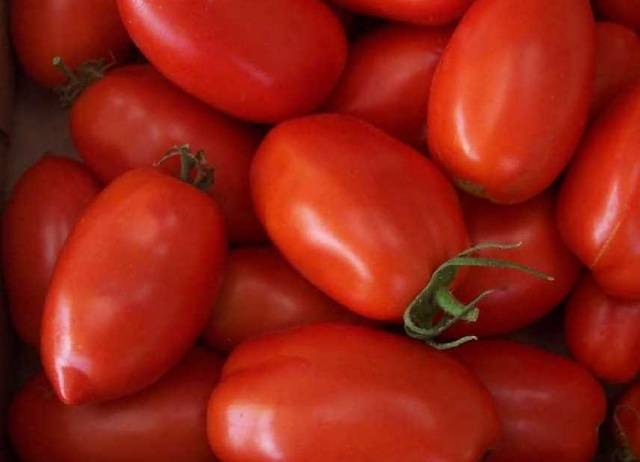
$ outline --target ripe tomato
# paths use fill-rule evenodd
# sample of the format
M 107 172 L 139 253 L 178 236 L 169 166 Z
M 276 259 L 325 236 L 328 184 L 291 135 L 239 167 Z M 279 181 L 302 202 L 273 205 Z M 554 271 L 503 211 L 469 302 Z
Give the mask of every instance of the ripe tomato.
M 365 122 L 344 115 L 317 115 L 284 122 L 269 133 L 256 154 L 251 173 L 252 190 L 257 213 L 275 244 L 288 260 L 314 285 L 345 306 L 363 315 L 374 319 L 399 321 L 408 305 L 426 284 L 436 267 L 465 248 L 468 240 L 456 192 L 439 170 L 425 157 Z
M 615 406 L 614 415 L 614 430 L 623 456 L 619 460 L 628 461 L 636 461 L 640 456 L 640 384 L 631 385 Z
M 604 393 L 599 383 L 577 364 L 547 352 L 513 342 L 495 340 L 469 343 L 455 350 L 455 355 L 474 371 L 493 395 L 502 424 L 503 437 L 486 462 L 538 462 L 542 461 L 565 462 L 590 462 L 595 452 L 598 436 L 598 428 L 605 416 L 606 404 Z
M 73 160 L 46 154 L 22 176 L 13 191 L 3 215 L 2 232 L 2 249 L 4 280 L 10 303 L 10 310 L 16 332 L 27 343 L 37 347 L 40 340 L 40 326 L 47 289 L 59 253 L 73 226 L 100 190 L 98 182 L 84 166 Z
M 120 11 L 131 37 L 148 59 L 174 83 L 211 105 L 241 118 L 261 122 L 273 122 L 309 112 L 316 108 L 326 99 L 341 73 L 346 60 L 347 44 L 343 27 L 336 15 L 319 0 L 270 0 L 252 1 L 222 0 L 184 0 L 180 1 L 118 0 Z
M 314 325 L 246 342 L 233 352 L 224 367 L 221 381 L 212 394 L 208 414 L 208 436 L 215 453 L 225 462 L 256 462 L 279 461 L 331 462 L 338 461 L 360 462 L 383 461 L 419 462 L 441 460 L 451 462 L 478 462 L 499 436 L 499 426 L 491 398 L 475 377 L 450 356 L 410 339 L 366 328 L 346 325 Z
M 73 142 L 89 166 L 103 181 L 108 182 L 130 169 L 151 165 L 159 159 L 159 155 L 174 145 L 190 144 L 193 148 L 204 150 L 208 160 L 215 170 L 215 185 L 210 191 L 220 205 L 229 229 L 230 239 L 241 242 L 262 240 L 264 234 L 254 214 L 250 195 L 248 175 L 251 159 L 259 141 L 258 132 L 219 113 L 179 90 L 148 65 L 135 65 L 115 70 L 85 90 L 72 107 L 70 121 Z
M 450 23 L 460 18 L 473 2 L 475 0 L 333 0 L 335 3 L 357 12 L 376 16 L 380 16 L 388 19 L 413 23 L 427 25 L 441 25 Z
M 334 321 L 355 322 L 360 319 L 351 312 L 341 307 L 308 282 L 287 263 L 275 249 L 266 247 L 239 249 L 231 252 L 228 259 L 222 287 L 207 328 L 204 333 L 204 339 L 207 344 L 222 351 L 229 351 L 245 340 L 263 334 L 323 321 Z
M 70 235 L 58 261 L 47 296 L 42 329 L 42 359 L 47 374 L 59 398 L 68 405 L 113 399 L 133 393 L 153 383 L 177 363 L 190 348 L 204 327 L 217 294 L 225 250 L 222 217 L 214 201 L 193 187 L 151 168 L 143 168 L 126 173 L 108 186 L 87 210 Z
M 327 111 L 349 114 L 367 121 L 414 147 L 424 148 L 426 144 L 425 121 L 425 113 L 431 80 L 437 63 L 450 35 L 450 29 L 430 29 L 406 26 L 389 26 L 375 31 L 359 39 L 351 48 L 348 64 L 340 82 L 326 105 Z
M 539 194 L 551 184 L 567 164 L 580 138 L 589 111 L 595 68 L 595 43 L 594 22 L 588 0 L 477 0 L 455 30 L 436 70 L 432 84 L 427 122 L 429 145 L 434 156 L 449 172 L 459 186 L 471 193 L 502 203 L 520 203 Z
M 190 353 L 180 364 L 156 384 L 135 395 L 107 403 L 76 406 L 66 406 L 58 400 L 42 374 L 35 377 L 24 386 L 13 400 L 9 420 L 11 437 L 15 447 L 24 462 L 173 462 L 178 461 L 201 462 L 214 462 L 215 458 L 208 445 L 206 434 L 206 411 L 207 401 L 219 377 L 222 361 L 216 354 L 197 349 Z
M 567 244 L 590 269 L 599 285 L 608 293 L 621 298 L 640 299 L 640 284 L 637 279 L 640 272 L 640 235 L 637 231 L 640 226 L 640 210 L 635 206 L 640 200 L 640 164 L 637 160 L 638 150 L 640 146 L 640 132 L 636 129 L 640 123 L 640 85 L 636 85 L 629 91 L 617 99 L 592 126 L 571 168 L 565 177 L 558 200 L 557 218 L 561 232 Z
M 612 21 L 623 24 L 634 29 L 640 29 L 640 3 L 636 0 L 594 0 L 597 9 L 602 16 Z
M 61 56 L 67 65 L 74 68 L 88 61 L 99 59 L 122 61 L 126 59 L 131 47 L 130 40 L 121 22 L 117 9 L 116 0 L 12 0 L 11 4 L 10 18 L 13 44 L 19 59 L 26 73 L 41 85 L 51 87 L 62 84 L 65 79 L 64 75 L 52 65 L 53 57 Z

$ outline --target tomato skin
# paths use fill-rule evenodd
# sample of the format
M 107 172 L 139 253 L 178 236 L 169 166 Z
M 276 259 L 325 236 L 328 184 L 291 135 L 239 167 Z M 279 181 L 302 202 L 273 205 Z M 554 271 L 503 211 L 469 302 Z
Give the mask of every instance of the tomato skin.
M 255 157 L 250 178 L 256 211 L 272 240 L 288 261 L 312 283 L 341 304 L 364 316 L 381 320 L 400 321 L 406 307 L 426 284 L 436 267 L 468 246 L 468 239 L 456 193 L 444 176 L 428 159 L 369 124 L 347 116 L 328 114 L 306 117 L 286 122 L 273 129 L 264 140 Z
M 606 402 L 602 386 L 580 366 L 570 361 L 539 349 L 509 341 L 492 340 L 469 343 L 454 350 L 454 354 L 476 374 L 492 394 L 502 423 L 503 438 L 486 462 L 536 462 L 543 461 L 566 462 L 590 462 L 597 447 L 597 428 L 605 418 Z
M 441 163 L 463 189 L 496 202 L 508 204 L 523 202 L 539 194 L 551 184 L 564 168 L 575 150 L 587 118 L 595 73 L 595 43 L 594 20 L 587 0 L 478 0 L 472 6 L 454 32 L 437 68 L 432 83 L 427 122 L 429 146 L 434 158 Z
M 627 26 L 634 29 L 640 29 L 640 4 L 635 0 L 594 0 L 597 10 L 601 15 L 610 20 Z
M 131 43 L 118 14 L 116 0 L 13 0 L 10 4 L 10 21 L 13 44 L 22 67 L 29 76 L 43 86 L 52 87 L 62 84 L 66 77 L 52 65 L 53 57 L 60 56 L 69 67 L 74 68 L 87 61 L 102 58 L 109 60 L 113 57 L 118 62 L 124 62 L 130 53 Z
M 489 395 L 473 375 L 448 355 L 406 338 L 362 327 L 324 324 L 310 326 L 245 342 L 233 352 L 224 367 L 221 381 L 211 396 L 208 415 L 208 436 L 215 453 L 225 462 L 261 462 L 283 460 L 290 462 L 331 462 L 336 461 L 367 462 L 375 460 L 414 462 L 429 460 L 476 462 L 497 439 L 499 434 L 497 418 Z
M 360 13 L 382 17 L 387 19 L 432 26 L 448 24 L 460 18 L 473 2 L 475 0 L 331 0 L 335 3 Z
M 615 100 L 592 126 L 563 182 L 558 199 L 557 218 L 560 230 L 566 243 L 591 271 L 598 284 L 607 292 L 616 297 L 640 300 L 640 287 L 637 276 L 640 272 L 640 237 L 637 232 L 640 222 L 640 213 L 631 205 L 640 202 L 640 165 L 637 161 L 637 154 L 640 138 L 637 127 L 640 122 L 640 84 L 635 86 Z
M 39 374 L 28 382 L 14 398 L 9 417 L 11 437 L 15 447 L 24 462 L 174 462 L 180 460 L 192 462 L 212 462 L 216 460 L 208 446 L 205 428 L 207 400 L 219 377 L 223 362 L 216 354 L 200 349 L 195 349 L 189 353 L 181 363 L 153 386 L 135 395 L 107 403 L 76 406 L 66 406 L 57 399 L 43 375 Z
M 249 186 L 248 174 L 252 156 L 259 142 L 258 132 L 212 109 L 176 88 L 149 65 L 132 65 L 112 71 L 100 81 L 93 84 L 77 99 L 70 113 L 70 123 L 73 142 L 90 168 L 105 182 L 109 182 L 121 174 L 134 168 L 152 166 L 171 146 L 189 144 L 192 148 L 205 150 L 208 161 L 215 170 L 215 183 L 210 192 L 220 205 L 228 226 L 230 239 L 239 242 L 263 240 L 264 234 L 253 211 Z
M 354 43 L 350 51 L 348 64 L 342 77 L 326 106 L 327 111 L 348 114 L 362 119 L 384 130 L 402 141 L 415 147 L 424 149 L 426 145 L 425 120 L 425 108 L 427 104 L 431 80 L 438 61 L 451 33 L 450 29 L 431 29 L 407 26 L 388 26 L 374 31 L 364 36 Z
M 174 83 L 209 104 L 242 119 L 260 122 L 275 122 L 310 112 L 322 104 L 339 78 L 346 60 L 347 44 L 343 26 L 331 9 L 318 0 L 263 0 L 259 2 L 239 2 L 235 0 L 218 0 L 214 2 L 206 0 L 160 1 L 118 0 L 120 11 L 131 37 L 152 64 Z
M 3 214 L 2 231 L 2 251 L 4 280 L 10 303 L 9 307 L 15 329 L 22 340 L 33 346 L 38 346 L 40 339 L 40 326 L 47 289 L 58 255 L 74 224 L 101 189 L 97 181 L 83 165 L 73 160 L 46 153 L 40 160 L 24 173 L 16 185 Z
M 222 217 L 214 201 L 191 186 L 151 168 L 143 168 L 126 173 L 105 188 L 76 225 L 59 258 L 47 296 L 42 329 L 42 357 L 44 368 L 59 398 L 67 404 L 81 404 L 119 398 L 135 392 L 153 383 L 177 363 L 190 348 L 204 327 L 218 291 L 225 251 Z
M 614 427 L 616 436 L 618 441 L 621 446 L 629 451 L 634 458 L 629 460 L 636 460 L 640 455 L 640 420 L 637 418 L 640 410 L 640 385 L 637 382 L 628 388 L 616 405 L 614 412 Z

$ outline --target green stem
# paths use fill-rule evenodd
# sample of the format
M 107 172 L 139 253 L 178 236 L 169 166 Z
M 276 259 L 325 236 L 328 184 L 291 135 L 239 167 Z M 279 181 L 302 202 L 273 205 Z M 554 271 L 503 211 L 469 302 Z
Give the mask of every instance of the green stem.
M 110 61 L 103 59 L 90 60 L 79 65 L 75 70 L 66 65 L 61 56 L 55 56 L 52 61 L 53 66 L 57 68 L 66 78 L 65 83 L 59 86 L 54 89 L 59 98 L 61 105 L 66 108 L 71 106 L 73 103 L 85 89 L 93 83 L 103 78 L 107 71 L 117 64 L 114 56 Z
M 180 160 L 180 179 L 185 182 L 203 191 L 207 191 L 212 186 L 214 179 L 214 170 L 209 166 L 204 151 L 200 150 L 193 153 L 189 145 L 185 144 L 179 146 L 177 145 L 168 150 L 158 161 L 153 164 L 157 167 L 161 165 L 170 159 L 178 156 Z

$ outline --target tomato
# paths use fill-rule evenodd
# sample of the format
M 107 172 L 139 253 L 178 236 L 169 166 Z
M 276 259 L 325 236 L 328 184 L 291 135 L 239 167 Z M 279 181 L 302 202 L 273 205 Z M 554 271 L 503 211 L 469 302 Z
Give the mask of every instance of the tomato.
M 453 22 L 462 16 L 474 0 L 333 0 L 333 2 L 357 12 L 381 17 L 394 20 L 426 25 L 441 25 Z
M 606 405 L 604 393 L 599 383 L 577 364 L 563 358 L 535 348 L 513 342 L 496 340 L 469 343 L 455 350 L 454 354 L 475 372 L 493 396 L 502 423 L 503 437 L 486 462 L 536 462 L 543 461 L 566 462 L 590 462 L 596 449 L 599 426 L 605 417 Z
M 179 365 L 156 384 L 135 395 L 107 403 L 76 406 L 67 406 L 58 401 L 42 373 L 32 379 L 19 391 L 12 404 L 9 420 L 12 442 L 24 462 L 174 462 L 180 460 L 192 462 L 214 462 L 215 458 L 208 446 L 205 423 L 207 400 L 219 376 L 222 361 L 216 354 L 197 349 L 190 353 Z
M 612 21 L 623 24 L 634 29 L 640 29 L 640 4 L 635 0 L 594 0 L 597 10 L 606 18 Z
M 497 418 L 490 396 L 473 375 L 448 355 L 406 338 L 366 328 L 346 325 L 314 325 L 246 342 L 233 351 L 224 367 L 221 381 L 212 394 L 208 412 L 208 436 L 215 453 L 225 462 L 265 461 L 314 462 L 348 461 L 353 462 L 389 461 L 418 462 L 441 460 L 449 462 L 477 462 L 495 442 L 500 432 Z
M 174 145 L 190 144 L 192 148 L 204 150 L 208 160 L 215 170 L 215 185 L 210 191 L 220 205 L 229 229 L 230 239 L 241 242 L 262 240 L 263 233 L 255 216 L 251 202 L 248 175 L 251 159 L 259 141 L 258 132 L 219 113 L 174 87 L 149 65 L 125 66 L 111 72 L 100 81 L 93 84 L 77 99 L 71 110 L 70 123 L 73 142 L 87 164 L 103 181 L 108 182 L 130 169 L 152 165 L 162 153 Z
M 151 168 L 142 168 L 124 174 L 107 187 L 87 210 L 75 227 L 63 249 L 54 272 L 46 301 L 42 330 L 42 359 L 47 375 L 60 399 L 67 404 L 80 404 L 118 398 L 140 390 L 158 380 L 188 351 L 204 327 L 215 299 L 221 277 L 225 246 L 222 217 L 213 199 L 191 186 Z
M 218 299 L 204 336 L 207 344 L 222 351 L 229 351 L 245 340 L 260 335 L 303 325 L 325 321 L 357 322 L 359 318 L 333 301 L 308 282 L 288 264 L 276 250 L 270 247 L 239 249 L 231 252 L 228 259 L 223 282 Z
M 640 384 L 636 383 L 630 387 L 619 400 L 615 407 L 613 419 L 615 434 L 623 454 L 627 458 L 621 457 L 620 460 L 628 461 L 636 461 L 640 456 Z
M 11 4 L 10 17 L 13 44 L 23 68 L 28 75 L 40 84 L 51 88 L 64 82 L 65 76 L 52 65 L 53 57 L 61 56 L 67 65 L 74 68 L 88 61 L 100 59 L 122 61 L 126 60 L 131 48 L 130 40 L 121 22 L 117 9 L 116 0 L 13 0 Z
M 261 122 L 274 122 L 310 112 L 322 104 L 335 84 L 342 71 L 346 60 L 347 44 L 343 26 L 334 13 L 319 0 L 262 0 L 258 2 L 230 0 L 184 0 L 180 1 L 118 0 L 120 11 L 131 37 L 148 59 L 174 83 L 211 105 L 244 119 Z
M 427 122 L 429 146 L 435 159 L 443 165 L 461 188 L 499 203 L 520 203 L 540 193 L 554 181 L 569 161 L 581 136 L 587 117 L 591 99 L 595 66 L 595 43 L 594 20 L 587 0 L 479 0 L 474 3 L 453 34 L 437 68 L 432 83 Z
M 441 172 L 425 157 L 365 122 L 344 115 L 316 115 L 285 122 L 271 131 L 261 145 L 254 159 L 250 180 L 257 213 L 275 244 L 293 266 L 312 283 L 344 306 L 373 319 L 399 321 L 408 305 L 426 284 L 436 267 L 466 247 L 468 239 L 456 193 Z
M 100 190 L 98 182 L 85 167 L 76 161 L 53 155 L 46 154 L 26 172 L 15 186 L 3 215 L 2 232 L 2 249 L 4 280 L 10 303 L 10 310 L 15 330 L 24 341 L 34 346 L 39 344 L 42 313 L 48 285 L 59 253 L 72 228 L 84 210 L 93 200 Z
M 561 232 L 567 244 L 590 269 L 599 285 L 608 293 L 621 298 L 640 299 L 640 284 L 637 277 L 640 272 L 640 236 L 637 231 L 640 226 L 640 213 L 634 205 L 640 201 L 640 165 L 637 161 L 637 153 L 640 146 L 640 132 L 636 129 L 640 121 L 640 85 L 636 85 L 613 103 L 591 128 L 571 168 L 565 177 L 558 200 L 557 218 Z
M 362 37 L 352 46 L 347 67 L 339 83 L 326 106 L 327 111 L 349 114 L 367 121 L 403 141 L 416 147 L 422 148 L 426 145 L 425 114 L 431 80 L 437 63 L 450 35 L 450 29 L 430 29 L 406 26 L 389 26 L 374 31 Z

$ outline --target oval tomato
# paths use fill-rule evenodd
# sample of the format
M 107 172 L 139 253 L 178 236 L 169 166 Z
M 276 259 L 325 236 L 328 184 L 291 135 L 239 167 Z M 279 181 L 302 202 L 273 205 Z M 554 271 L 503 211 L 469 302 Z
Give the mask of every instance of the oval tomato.
M 346 60 L 347 44 L 342 24 L 333 12 L 319 0 L 266 0 L 256 1 L 218 0 L 184 0 L 180 1 L 118 0 L 119 8 L 131 37 L 149 60 L 174 83 L 211 105 L 241 118 L 261 122 L 273 122 L 309 112 L 316 108 L 326 99 L 341 73 Z
M 606 18 L 615 22 L 623 24 L 634 29 L 640 29 L 640 3 L 636 0 L 593 0 L 599 13 Z
M 477 462 L 496 441 L 499 433 L 499 426 L 490 396 L 474 376 L 448 355 L 406 338 L 366 328 L 344 325 L 314 325 L 244 343 L 233 352 L 224 367 L 221 381 L 212 394 L 208 414 L 209 441 L 218 457 L 226 462 L 304 461 L 309 462 L 345 461 L 354 462 L 388 461 L 417 462 L 444 460 L 448 462 Z
M 220 206 L 229 230 L 230 239 L 241 242 L 262 240 L 264 235 L 253 211 L 248 176 L 251 159 L 259 141 L 259 134 L 252 129 L 219 113 L 176 88 L 151 67 L 146 65 L 135 65 L 115 70 L 85 90 L 72 107 L 70 118 L 71 133 L 74 144 L 88 165 L 103 181 L 108 182 L 130 169 L 153 165 L 164 151 L 175 145 L 190 144 L 192 148 L 205 150 L 208 162 L 215 170 L 215 186 L 210 190 Z
M 627 458 L 620 458 L 620 460 L 636 461 L 640 456 L 640 384 L 636 383 L 630 387 L 619 400 L 615 407 L 614 414 L 614 426 L 615 434 L 621 450 L 623 454 Z
M 581 136 L 587 117 L 591 99 L 595 66 L 595 43 L 594 22 L 588 0 L 479 0 L 474 3 L 453 34 L 437 68 L 432 84 L 427 122 L 429 145 L 432 153 L 462 188 L 474 194 L 501 203 L 520 203 L 539 194 L 553 182 L 569 161 Z
M 257 213 L 275 244 L 288 260 L 312 283 L 337 301 L 360 314 L 374 319 L 399 321 L 408 305 L 426 284 L 432 273 L 439 265 L 465 248 L 468 240 L 456 193 L 444 176 L 427 158 L 367 123 L 342 115 L 316 115 L 285 122 L 271 131 L 258 150 L 252 167 L 251 184 Z
M 559 356 L 518 343 L 498 340 L 473 342 L 454 350 L 455 355 L 474 371 L 493 396 L 502 423 L 503 437 L 495 449 L 487 458 L 486 462 L 536 462 L 543 461 L 566 462 L 590 462 L 596 449 L 599 426 L 605 417 L 606 403 L 602 386 L 580 366 Z
M 75 223 L 100 190 L 98 182 L 85 167 L 76 161 L 53 155 L 45 154 L 36 164 L 26 171 L 15 186 L 3 215 L 2 230 L 2 250 L 4 281 L 10 303 L 10 311 L 15 329 L 20 338 L 34 347 L 40 343 L 40 326 L 47 289 L 56 262 L 61 249 Z
M 379 16 L 388 19 L 426 25 L 441 25 L 450 23 L 461 17 L 473 2 L 475 0 L 332 0 L 336 3 L 346 8 L 369 15 Z
M 133 393 L 153 383 L 177 363 L 190 348 L 204 327 L 217 294 L 225 251 L 222 218 L 217 206 L 211 198 L 191 186 L 151 168 L 129 171 L 109 185 L 86 211 L 69 237 L 56 266 L 46 301 L 42 330 L 42 360 L 49 379 L 61 400 L 70 405 L 113 399 Z
M 326 106 L 327 111 L 349 114 L 369 122 L 401 140 L 416 147 L 424 148 L 426 144 L 425 121 L 425 113 L 431 81 L 436 65 L 447 42 L 451 31 L 447 29 L 430 29 L 406 26 L 388 26 L 366 35 L 354 43 L 350 51 L 348 64 L 342 77 Z
M 66 76 L 52 65 L 53 57 L 61 56 L 67 65 L 74 68 L 88 61 L 100 59 L 122 61 L 126 59 L 132 45 L 118 14 L 116 0 L 12 0 L 10 15 L 12 39 L 19 60 L 26 73 L 40 84 L 49 87 L 63 84 Z

